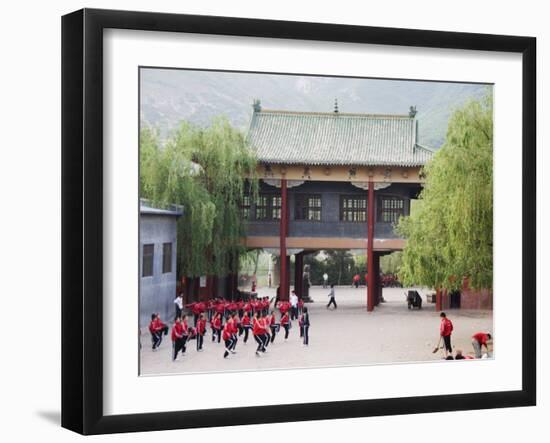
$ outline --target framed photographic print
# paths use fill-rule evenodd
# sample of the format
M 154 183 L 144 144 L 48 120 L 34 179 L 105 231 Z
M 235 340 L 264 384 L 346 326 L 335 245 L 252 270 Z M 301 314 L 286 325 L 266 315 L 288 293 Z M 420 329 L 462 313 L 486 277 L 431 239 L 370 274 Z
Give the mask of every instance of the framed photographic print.
M 536 400 L 535 179 L 535 38 L 218 17 L 84 9 L 62 17 L 62 169 L 63 173 L 62 426 L 84 434 L 94 434 L 535 405 Z

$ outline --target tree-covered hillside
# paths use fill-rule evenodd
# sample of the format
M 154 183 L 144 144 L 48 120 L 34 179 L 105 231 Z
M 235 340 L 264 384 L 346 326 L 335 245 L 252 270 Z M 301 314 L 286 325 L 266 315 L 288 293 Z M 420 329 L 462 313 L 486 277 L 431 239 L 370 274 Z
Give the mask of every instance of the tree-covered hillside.
M 419 143 L 438 149 L 444 141 L 448 121 L 452 111 L 460 107 L 469 99 L 478 99 L 484 95 L 487 86 L 476 84 L 423 82 L 413 81 L 370 80 L 363 79 L 254 74 L 177 70 L 144 69 L 141 73 L 141 117 L 143 125 L 157 127 L 163 139 L 184 120 L 203 126 L 209 125 L 213 117 L 224 115 L 234 127 L 246 130 L 252 111 L 251 105 L 254 99 L 260 99 L 264 108 L 316 112 L 331 112 L 334 107 L 334 99 L 337 98 L 340 112 L 406 114 L 411 105 L 416 105 L 418 111 L 419 129 Z

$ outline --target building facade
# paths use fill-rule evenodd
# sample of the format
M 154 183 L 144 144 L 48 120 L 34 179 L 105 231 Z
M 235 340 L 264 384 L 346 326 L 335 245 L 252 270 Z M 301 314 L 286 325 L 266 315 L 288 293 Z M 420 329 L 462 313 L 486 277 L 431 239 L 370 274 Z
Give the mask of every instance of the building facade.
M 176 293 L 177 272 L 176 268 L 177 232 L 177 220 L 183 213 L 181 208 L 174 207 L 166 209 L 153 208 L 145 201 L 140 201 L 139 249 L 139 270 L 140 274 L 139 297 L 140 328 L 148 325 L 152 313 L 159 313 L 162 319 L 169 320 L 174 314 L 174 300 Z
M 247 197 L 243 203 L 243 216 L 247 221 L 245 244 L 250 248 L 262 248 L 277 251 L 280 256 L 280 298 L 287 299 L 290 291 L 290 254 L 295 256 L 295 288 L 300 296 L 303 291 L 303 255 L 326 249 L 366 249 L 368 268 L 367 310 L 372 311 L 380 300 L 379 256 L 404 248 L 405 240 L 394 230 L 399 218 L 410 214 L 411 201 L 419 195 L 423 182 L 422 167 L 434 156 L 432 151 L 418 144 L 418 126 L 415 107 L 403 115 L 350 114 L 337 112 L 319 113 L 265 110 L 256 100 L 247 139 L 258 156 L 259 196 L 256 202 Z

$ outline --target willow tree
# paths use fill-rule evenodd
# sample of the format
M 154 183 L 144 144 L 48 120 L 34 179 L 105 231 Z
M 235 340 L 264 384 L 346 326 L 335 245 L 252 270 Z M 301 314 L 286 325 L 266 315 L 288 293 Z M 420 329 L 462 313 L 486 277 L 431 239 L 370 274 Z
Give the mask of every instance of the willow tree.
M 245 194 L 255 194 L 257 186 L 255 177 L 256 159 L 243 134 L 233 128 L 224 118 L 213 120 L 211 127 L 202 128 L 183 122 L 170 138 L 161 147 L 157 133 L 149 128 L 142 130 L 140 142 L 140 191 L 142 197 L 150 199 L 157 204 L 179 204 L 184 206 L 184 216 L 178 220 L 178 266 L 180 275 L 195 277 L 208 274 L 221 276 L 237 271 L 239 255 L 245 251 L 241 243 L 244 227 L 240 207 Z
M 493 130 L 492 97 L 489 93 L 485 98 L 479 101 L 471 101 L 453 113 L 450 119 L 445 143 L 425 168 L 426 182 L 412 215 L 401 219 L 397 229 L 407 240 L 398 277 L 406 284 L 419 284 L 450 289 L 459 289 L 462 284 L 462 278 L 467 277 L 472 288 L 491 288 L 493 272 Z

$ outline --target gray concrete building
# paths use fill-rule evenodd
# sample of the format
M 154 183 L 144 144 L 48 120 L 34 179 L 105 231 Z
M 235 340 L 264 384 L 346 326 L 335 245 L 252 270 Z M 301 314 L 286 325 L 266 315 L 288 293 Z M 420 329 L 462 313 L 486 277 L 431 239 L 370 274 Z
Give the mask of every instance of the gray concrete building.
M 171 320 L 174 314 L 174 308 L 173 301 L 175 297 L 177 277 L 176 266 L 177 234 L 177 218 L 183 215 L 182 207 L 171 206 L 166 208 L 154 208 L 146 200 L 140 200 L 139 250 L 139 270 L 140 274 L 139 295 L 139 317 L 140 327 L 147 327 L 152 313 L 158 312 L 164 321 Z

